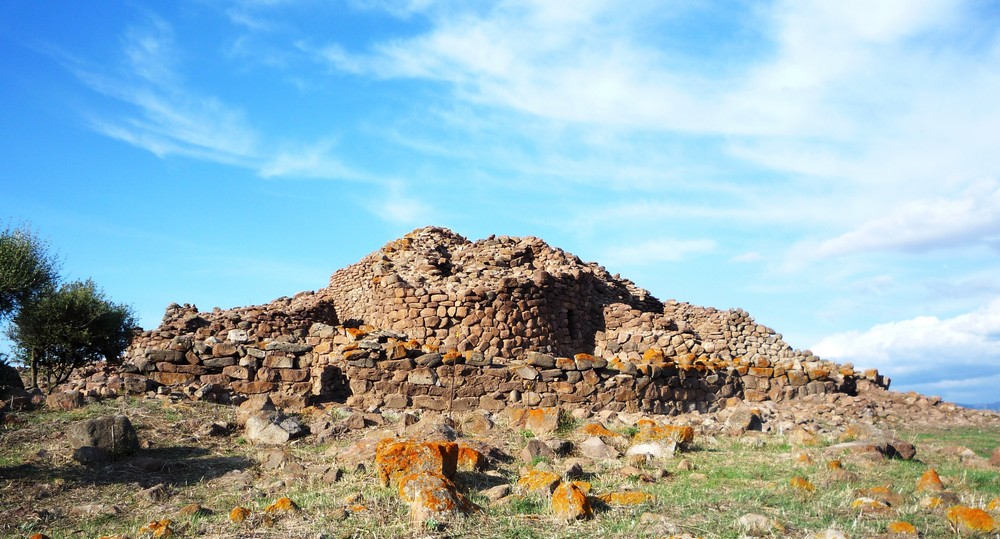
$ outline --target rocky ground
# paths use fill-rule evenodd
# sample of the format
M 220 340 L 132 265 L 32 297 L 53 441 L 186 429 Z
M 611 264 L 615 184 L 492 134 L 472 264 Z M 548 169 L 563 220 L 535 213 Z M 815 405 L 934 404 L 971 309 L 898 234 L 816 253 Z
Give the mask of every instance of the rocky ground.
M 184 393 L 87 401 L 76 394 L 54 398 L 38 409 L 6 412 L 0 432 L 0 535 L 7 537 L 301 537 L 949 537 L 996 537 L 1000 504 L 1000 414 L 969 410 L 926 396 L 874 390 L 861 396 L 817 395 L 777 403 L 730 401 L 721 412 L 667 417 L 635 413 L 529 408 L 454 413 L 360 410 L 333 403 L 286 416 L 261 397 L 237 407 L 197 402 Z

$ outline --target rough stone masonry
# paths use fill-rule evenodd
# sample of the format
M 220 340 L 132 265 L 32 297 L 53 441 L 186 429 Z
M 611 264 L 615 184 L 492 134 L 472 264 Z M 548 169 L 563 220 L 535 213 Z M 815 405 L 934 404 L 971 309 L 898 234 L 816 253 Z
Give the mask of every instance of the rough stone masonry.
M 851 365 L 838 365 L 787 345 L 780 334 L 756 322 L 741 309 L 723 311 L 674 301 L 662 302 L 635 284 L 533 237 L 493 237 L 473 242 L 444 228 L 430 227 L 415 230 L 333 274 L 328 287 L 259 306 L 201 312 L 192 305 L 170 304 L 159 327 L 136 336 L 119 379 L 99 384 L 104 391 L 143 392 L 166 386 L 221 400 L 266 392 L 279 407 L 296 408 L 320 400 L 343 400 L 365 407 L 453 410 L 480 408 L 495 410 L 508 406 L 565 406 L 669 413 L 720 408 L 730 397 L 754 401 L 787 399 L 807 394 L 862 391 L 870 387 L 888 387 L 888 381 L 875 371 L 855 372 Z

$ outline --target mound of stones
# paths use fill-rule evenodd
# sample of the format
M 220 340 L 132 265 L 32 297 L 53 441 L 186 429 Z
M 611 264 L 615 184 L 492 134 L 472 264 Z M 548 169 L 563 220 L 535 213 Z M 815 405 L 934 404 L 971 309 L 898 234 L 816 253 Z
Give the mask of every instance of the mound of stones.
M 443 228 L 427 227 L 389 243 L 357 263 L 333 273 L 328 287 L 259 306 L 201 312 L 193 305 L 170 305 L 159 328 L 138 334 L 119 373 L 95 374 L 78 389 L 102 394 L 180 392 L 198 399 L 238 403 L 253 395 L 266 394 L 281 409 L 299 409 L 312 403 L 335 400 L 366 408 L 447 410 L 500 409 L 509 406 L 562 406 L 669 414 L 720 409 L 728 399 L 777 401 L 817 394 L 852 393 L 888 387 L 889 381 L 874 371 L 856 372 L 851 365 L 838 365 L 787 345 L 777 332 L 757 323 L 742 309 L 723 311 L 673 301 L 661 302 L 633 283 L 535 238 L 492 237 L 473 242 Z

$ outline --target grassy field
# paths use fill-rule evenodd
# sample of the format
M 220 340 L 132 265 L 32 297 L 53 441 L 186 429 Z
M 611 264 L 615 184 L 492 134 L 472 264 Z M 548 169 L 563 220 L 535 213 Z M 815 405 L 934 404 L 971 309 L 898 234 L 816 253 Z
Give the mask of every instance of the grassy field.
M 915 491 L 917 480 L 928 468 L 936 468 L 949 492 L 965 505 L 983 508 L 1000 494 L 1000 470 L 961 458 L 962 446 L 985 458 L 1000 444 L 1000 431 L 969 428 L 937 428 L 896 433 L 918 446 L 916 460 L 877 460 L 832 447 L 833 438 L 810 447 L 796 447 L 779 435 L 698 436 L 693 446 L 670 459 L 636 464 L 645 475 L 622 473 L 623 459 L 595 462 L 584 468 L 595 495 L 635 490 L 653 495 L 648 502 L 619 508 L 597 504 L 594 519 L 570 523 L 555 521 L 546 498 L 534 495 L 490 502 L 481 491 L 500 484 L 515 483 L 522 470 L 531 463 L 563 471 L 562 459 L 540 459 L 526 464 L 515 457 L 534 434 L 497 427 L 484 442 L 501 447 L 513 459 L 496 463 L 488 473 L 460 472 L 459 483 L 483 510 L 452 522 L 412 526 L 407 520 L 407 508 L 391 489 L 380 487 L 370 464 L 361 468 L 339 464 L 332 455 L 363 435 L 364 431 L 321 445 L 308 436 L 285 447 L 284 467 L 269 469 L 263 464 L 272 449 L 248 445 L 236 431 L 227 436 L 201 436 L 201 427 L 213 421 L 234 421 L 234 409 L 210 404 L 148 399 L 122 399 L 93 404 L 68 412 L 38 411 L 8 415 L 0 433 L 0 537 L 26 537 L 40 531 L 55 539 L 105 536 L 146 537 L 139 529 L 150 521 L 171 518 L 172 537 L 318 538 L 466 537 L 529 538 L 584 537 L 664 537 L 685 533 L 702 538 L 734 538 L 743 536 L 739 518 L 753 512 L 771 521 L 761 533 L 771 537 L 806 537 L 833 527 L 852 537 L 873 537 L 885 534 L 888 523 L 899 520 L 914 524 L 924 537 L 955 537 L 944 515 L 949 503 L 930 510 L 920 504 L 927 495 Z M 112 413 L 128 414 L 146 446 L 136 457 L 92 468 L 75 464 L 63 433 L 70 422 Z M 851 506 L 861 488 L 884 487 L 897 496 L 888 512 L 871 515 Z M 283 495 L 295 501 L 300 511 L 268 514 L 263 510 Z M 231 523 L 227 513 L 238 505 L 253 511 L 246 522 Z M 340 466 L 344 471 L 339 481 L 323 481 L 323 468 Z M 856 476 L 845 479 L 827 465 L 835 459 Z M 193 502 L 210 511 L 186 515 L 177 512 Z M 572 440 L 582 440 L 568 423 L 557 434 Z M 793 478 L 804 478 L 815 490 L 793 487 Z M 143 491 L 162 483 L 162 493 Z M 627 425 L 608 425 L 628 433 Z

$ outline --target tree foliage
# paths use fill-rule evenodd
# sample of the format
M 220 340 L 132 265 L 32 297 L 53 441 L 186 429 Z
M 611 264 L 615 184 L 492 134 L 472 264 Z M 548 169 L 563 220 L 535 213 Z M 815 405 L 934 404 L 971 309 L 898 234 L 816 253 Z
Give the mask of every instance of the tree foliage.
M 5 227 L 0 232 L 0 320 L 8 317 L 14 313 L 22 306 L 53 288 L 58 279 L 58 263 L 49 253 L 47 244 L 39 239 L 31 230 L 24 227 L 16 228 Z
M 136 321 L 130 307 L 110 302 L 91 280 L 70 282 L 60 285 L 57 264 L 46 243 L 25 227 L 13 228 L 0 229 L 0 321 L 10 320 L 5 332 L 12 342 L 17 359 L 30 366 L 33 386 L 38 387 L 39 374 L 43 375 L 50 391 L 68 379 L 73 370 L 86 364 L 102 360 L 117 361 L 131 342 Z
M 70 282 L 23 305 L 14 318 L 8 333 L 23 361 L 31 367 L 33 385 L 37 386 L 38 373 L 43 374 L 49 389 L 67 380 L 74 369 L 104 359 L 111 361 L 118 360 L 131 341 L 136 320 L 130 307 L 110 302 L 91 280 Z

